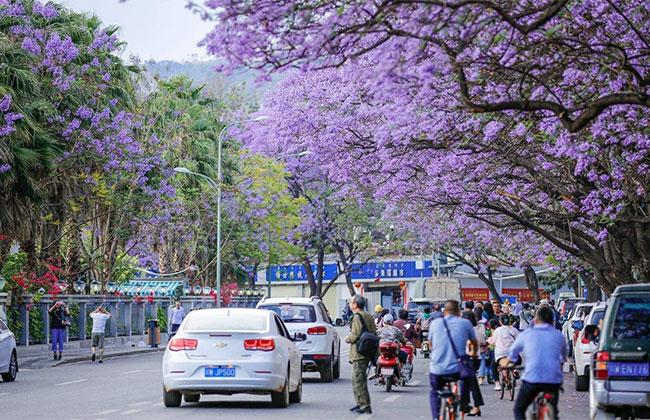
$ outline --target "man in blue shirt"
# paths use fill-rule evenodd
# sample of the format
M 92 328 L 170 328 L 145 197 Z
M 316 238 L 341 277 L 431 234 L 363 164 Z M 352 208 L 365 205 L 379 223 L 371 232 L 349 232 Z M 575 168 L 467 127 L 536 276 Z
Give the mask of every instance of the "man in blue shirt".
M 474 329 L 470 321 L 460 317 L 460 307 L 458 301 L 450 300 L 445 303 L 444 310 L 444 318 L 436 319 L 430 323 L 429 338 L 432 342 L 432 349 L 430 365 L 430 381 L 431 387 L 430 402 L 433 419 L 439 419 L 440 400 L 437 392 L 443 389 L 445 382 L 444 378 L 449 377 L 460 379 L 458 358 L 455 353 L 450 340 L 450 335 L 459 356 L 465 355 L 465 350 L 469 341 L 470 356 L 476 356 L 478 345 Z M 469 405 L 469 388 L 461 380 L 460 384 L 461 396 L 461 407 L 464 411 Z M 445 327 L 445 321 L 449 331 Z
M 517 362 L 522 351 L 525 353 L 525 370 L 522 377 L 522 385 L 516 399 L 514 407 L 514 415 L 516 420 L 525 420 L 526 409 L 540 392 L 546 392 L 553 395 L 552 402 L 557 414 L 558 392 L 563 380 L 562 365 L 567 358 L 568 350 L 567 344 L 561 332 L 555 329 L 553 323 L 554 318 L 552 309 L 547 306 L 542 306 L 537 310 L 534 327 L 525 329 L 516 339 L 510 350 L 509 357 L 510 361 Z

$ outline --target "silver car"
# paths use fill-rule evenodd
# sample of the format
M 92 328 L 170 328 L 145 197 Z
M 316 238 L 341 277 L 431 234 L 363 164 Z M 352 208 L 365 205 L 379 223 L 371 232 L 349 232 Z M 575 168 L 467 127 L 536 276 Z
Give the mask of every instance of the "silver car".
M 292 402 L 300 402 L 302 394 L 302 356 L 282 321 L 274 312 L 264 310 L 240 308 L 222 308 L 193 311 L 189 313 L 166 349 L 163 360 L 163 401 L 166 407 L 180 407 L 182 395 L 186 402 L 198 402 L 201 394 L 220 394 L 231 395 L 237 393 L 270 394 L 274 407 L 286 407 Z M 297 339 L 305 339 L 301 334 Z
M 15 380 L 19 369 L 18 365 L 15 336 L 9 329 L 4 321 L 0 318 L 0 375 L 5 382 L 11 382 Z

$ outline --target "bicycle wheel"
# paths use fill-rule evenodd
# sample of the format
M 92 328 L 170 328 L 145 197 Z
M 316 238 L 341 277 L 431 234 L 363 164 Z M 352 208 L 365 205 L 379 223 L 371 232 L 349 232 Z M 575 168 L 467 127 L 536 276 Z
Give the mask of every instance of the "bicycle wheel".
M 505 391 L 505 389 L 507 385 L 507 376 L 506 376 L 504 371 L 502 369 L 499 373 L 499 379 L 501 388 L 500 390 L 496 390 L 497 395 L 499 399 L 503 399 Z
M 547 403 L 540 407 L 539 413 L 539 420 L 557 420 L 556 414 L 553 405 L 549 402 L 547 402 Z
M 509 381 L 508 392 L 510 401 L 513 401 L 515 397 L 516 381 L 516 380 L 510 371 L 509 374 Z
M 439 419 L 442 420 L 454 420 L 449 417 L 449 407 L 447 398 L 441 398 L 440 400 Z

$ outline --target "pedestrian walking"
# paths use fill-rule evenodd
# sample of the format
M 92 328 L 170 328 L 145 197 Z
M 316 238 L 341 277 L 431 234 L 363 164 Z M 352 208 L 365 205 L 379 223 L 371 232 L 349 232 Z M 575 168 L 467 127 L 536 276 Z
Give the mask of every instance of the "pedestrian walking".
M 171 334 L 175 334 L 186 315 L 184 309 L 181 305 L 181 301 L 177 301 L 175 306 L 172 310 L 170 319 L 171 327 Z
M 113 316 L 100 305 L 96 310 L 90 313 L 90 317 L 92 318 L 93 322 L 91 338 L 92 339 L 91 350 L 92 354 L 91 359 L 94 363 L 96 359 L 96 349 L 99 348 L 99 363 L 103 363 L 104 343 L 106 322 Z
M 463 411 L 469 416 L 481 416 L 481 412 L 480 407 L 484 405 L 484 402 L 476 375 L 466 381 L 474 401 L 474 408 L 466 407 Z M 485 333 L 485 328 L 484 324 L 478 322 L 474 311 L 470 310 L 462 311 L 461 317 L 470 321 L 474 329 L 478 343 L 478 351 L 480 354 L 481 342 L 481 335 L 484 341 L 486 340 Z M 475 364 L 475 371 L 479 370 L 480 364 L 480 358 L 474 358 Z M 468 339 L 466 350 L 466 353 L 469 354 L 471 349 L 470 348 L 471 343 Z
M 50 323 L 52 346 L 53 356 L 54 360 L 61 360 L 63 351 L 66 332 L 66 327 L 70 325 L 70 323 L 67 318 L 70 314 L 68 307 L 63 301 L 56 301 L 48 311 L 50 315 Z
M 349 410 L 358 414 L 368 413 L 372 413 L 370 397 L 367 385 L 368 380 L 367 375 L 368 366 L 371 361 L 369 357 L 363 355 L 357 352 L 357 343 L 365 330 L 376 335 L 377 331 L 373 316 L 365 311 L 365 299 L 360 295 L 354 295 L 350 301 L 350 306 L 354 314 L 351 325 L 351 332 L 345 339 L 346 343 L 350 343 L 350 350 L 349 359 L 353 366 L 352 386 L 356 404 L 357 405 Z

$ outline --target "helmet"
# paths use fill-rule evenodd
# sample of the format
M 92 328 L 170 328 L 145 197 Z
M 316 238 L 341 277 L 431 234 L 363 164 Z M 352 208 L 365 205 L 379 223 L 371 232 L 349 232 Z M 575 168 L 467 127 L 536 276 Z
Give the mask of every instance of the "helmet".
M 540 306 L 549 306 L 549 301 L 546 299 L 541 299 L 540 302 Z
M 374 309 L 376 313 L 377 312 L 381 312 L 383 309 L 381 305 L 376 305 Z
M 383 322 L 386 324 L 392 324 L 394 320 L 393 316 L 390 314 L 385 314 L 383 318 Z

